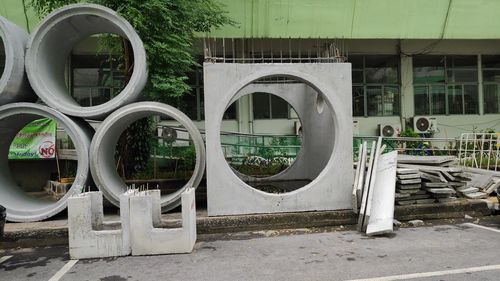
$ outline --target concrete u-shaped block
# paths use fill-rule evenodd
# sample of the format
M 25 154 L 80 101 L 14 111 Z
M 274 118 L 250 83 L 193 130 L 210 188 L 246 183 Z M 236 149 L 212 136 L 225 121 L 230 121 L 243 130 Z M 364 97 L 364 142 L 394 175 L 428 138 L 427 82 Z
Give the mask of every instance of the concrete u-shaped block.
M 181 197 L 182 207 L 182 227 L 172 229 L 160 228 L 156 228 L 160 222 L 160 191 L 156 190 L 152 191 L 140 192 L 130 197 L 130 237 L 131 241 L 132 255 L 154 255 L 163 254 L 186 253 L 192 252 L 197 237 L 196 232 L 196 219 L 195 192 L 195 188 L 188 188 L 183 193 Z
M 109 229 L 109 225 L 103 222 L 103 199 L 101 191 L 97 192 L 87 192 L 68 198 L 68 215 L 69 245 L 70 257 L 74 259 L 97 258 L 123 256 L 131 255 L 130 238 L 129 198 L 132 193 L 128 192 L 123 194 L 120 199 L 120 204 L 121 210 L 120 214 L 121 224 L 121 229 Z

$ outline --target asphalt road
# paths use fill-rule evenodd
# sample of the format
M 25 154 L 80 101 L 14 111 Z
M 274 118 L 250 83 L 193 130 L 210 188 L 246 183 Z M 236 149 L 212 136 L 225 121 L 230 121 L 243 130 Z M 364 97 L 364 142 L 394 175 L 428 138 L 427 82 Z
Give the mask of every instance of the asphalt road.
M 500 280 L 500 220 L 476 224 L 453 224 L 424 227 L 399 229 L 392 236 L 372 238 L 366 237 L 354 231 L 343 231 L 312 233 L 307 230 L 285 231 L 271 231 L 220 238 L 213 241 L 198 242 L 192 254 L 101 259 L 69 261 L 67 247 L 37 248 L 0 251 L 0 280 L 72 280 L 100 280 L 104 281 L 121 280 L 319 280 L 350 280 L 357 279 L 382 280 Z

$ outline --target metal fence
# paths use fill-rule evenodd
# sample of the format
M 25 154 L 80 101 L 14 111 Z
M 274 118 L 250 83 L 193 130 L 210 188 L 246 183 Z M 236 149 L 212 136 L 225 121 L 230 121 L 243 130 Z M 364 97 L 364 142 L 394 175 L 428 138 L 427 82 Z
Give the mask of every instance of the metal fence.
M 499 163 L 500 149 L 498 140 L 500 135 L 496 133 L 463 133 L 460 138 L 458 156 L 460 165 L 467 167 L 477 168 L 498 171 L 499 169 Z

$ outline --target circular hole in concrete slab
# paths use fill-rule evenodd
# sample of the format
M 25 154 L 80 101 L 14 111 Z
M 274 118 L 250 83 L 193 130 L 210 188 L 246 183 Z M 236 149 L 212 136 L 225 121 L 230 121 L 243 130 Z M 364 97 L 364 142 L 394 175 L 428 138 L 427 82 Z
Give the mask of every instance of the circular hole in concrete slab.
M 287 193 L 304 187 L 317 177 L 326 165 L 333 150 L 333 141 L 324 140 L 324 143 L 318 142 L 323 135 L 333 130 L 333 119 L 331 114 L 321 114 L 329 111 L 321 94 L 316 92 L 313 88 L 302 82 L 290 77 L 271 76 L 255 81 L 241 89 L 233 98 L 230 105 L 226 109 L 222 123 L 221 132 L 221 147 L 227 162 L 235 174 L 248 185 L 259 190 L 270 193 Z

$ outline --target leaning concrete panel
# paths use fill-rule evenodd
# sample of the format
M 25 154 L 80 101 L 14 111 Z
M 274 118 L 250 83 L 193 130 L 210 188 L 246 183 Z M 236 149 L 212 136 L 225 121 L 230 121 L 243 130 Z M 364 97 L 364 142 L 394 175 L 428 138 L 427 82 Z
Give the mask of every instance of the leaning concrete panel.
M 29 36 L 26 32 L 6 19 L 0 16 L 0 44 L 3 43 L 3 48 L 5 55 L 5 65 L 2 73 L 0 68 L 0 105 L 14 102 L 35 101 L 37 98 L 29 84 L 25 72 L 25 66 L 24 62 L 26 46 Z
M 26 69 L 30 83 L 37 95 L 48 105 L 59 110 L 65 114 L 93 119 L 103 119 L 111 112 L 120 107 L 135 101 L 139 98 L 147 80 L 147 71 L 146 56 L 143 44 L 137 33 L 127 21 L 112 10 L 102 6 L 90 4 L 76 4 L 66 6 L 53 12 L 46 17 L 33 32 L 28 44 L 26 56 Z M 66 85 L 65 76 L 65 70 L 67 59 L 75 45 L 93 34 L 108 33 L 118 35 L 130 41 L 133 50 L 134 62 L 133 72 L 126 86 L 121 93 L 107 102 L 100 105 L 85 107 L 79 105 L 70 95 Z
M 155 227 L 155 220 L 156 216 L 154 210 L 159 208 L 159 192 L 141 192 L 130 197 L 130 237 L 131 241 L 132 255 L 155 255 L 164 254 L 187 253 L 192 252 L 197 237 L 196 230 L 196 219 L 195 192 L 195 188 L 188 188 L 182 194 L 182 228 L 164 229 Z
M 350 64 L 333 63 L 326 64 L 220 64 L 204 63 L 206 143 L 207 147 L 207 178 L 208 212 L 209 216 L 258 213 L 345 209 L 351 208 L 350 198 L 353 181 L 352 164 L 352 145 L 351 68 Z M 307 84 L 320 94 L 323 100 L 318 102 L 319 106 L 308 109 L 321 111 L 322 106 L 328 107 L 333 123 L 333 130 L 324 130 L 326 133 L 315 136 L 319 146 L 332 144 L 333 150 L 327 162 L 319 174 L 311 183 L 300 189 L 288 193 L 278 194 L 271 194 L 252 188 L 240 179 L 231 169 L 225 159 L 221 146 L 220 134 L 222 119 L 224 112 L 238 92 L 255 80 L 272 75 L 289 76 Z M 308 126 L 303 126 L 305 132 Z
M 177 207 L 180 203 L 181 199 L 181 195 L 188 187 L 197 187 L 203 177 L 205 166 L 205 149 L 203 139 L 200 133 L 192 121 L 183 113 L 177 109 L 168 105 L 156 102 L 138 102 L 121 108 L 113 113 L 102 122 L 93 139 L 90 150 L 91 168 L 91 172 L 94 180 L 98 187 L 110 202 L 117 206 L 119 205 L 119 196 L 128 189 L 116 170 L 115 157 L 115 147 L 120 136 L 130 124 L 142 118 L 158 115 L 164 117 L 170 117 L 174 119 L 187 130 L 195 147 L 196 153 L 196 162 L 193 174 L 187 184 L 174 193 L 162 196 L 161 201 L 162 210 L 165 211 Z
M 93 132 L 93 129 L 83 120 L 76 118 L 70 118 L 55 110 L 41 105 L 29 103 L 14 103 L 6 105 L 0 107 L 0 205 L 7 207 L 7 220 L 20 222 L 39 221 L 50 217 L 65 209 L 67 205 L 67 199 L 71 196 L 81 192 L 83 188 L 87 186 L 87 182 L 89 178 L 89 157 L 88 153 Z M 58 126 L 62 127 L 72 140 L 75 146 L 78 163 L 76 175 L 74 182 L 66 195 L 56 202 L 37 198 L 28 195 L 17 185 L 12 176 L 9 166 L 8 155 L 11 142 L 19 131 L 30 122 L 43 117 L 57 121 Z

